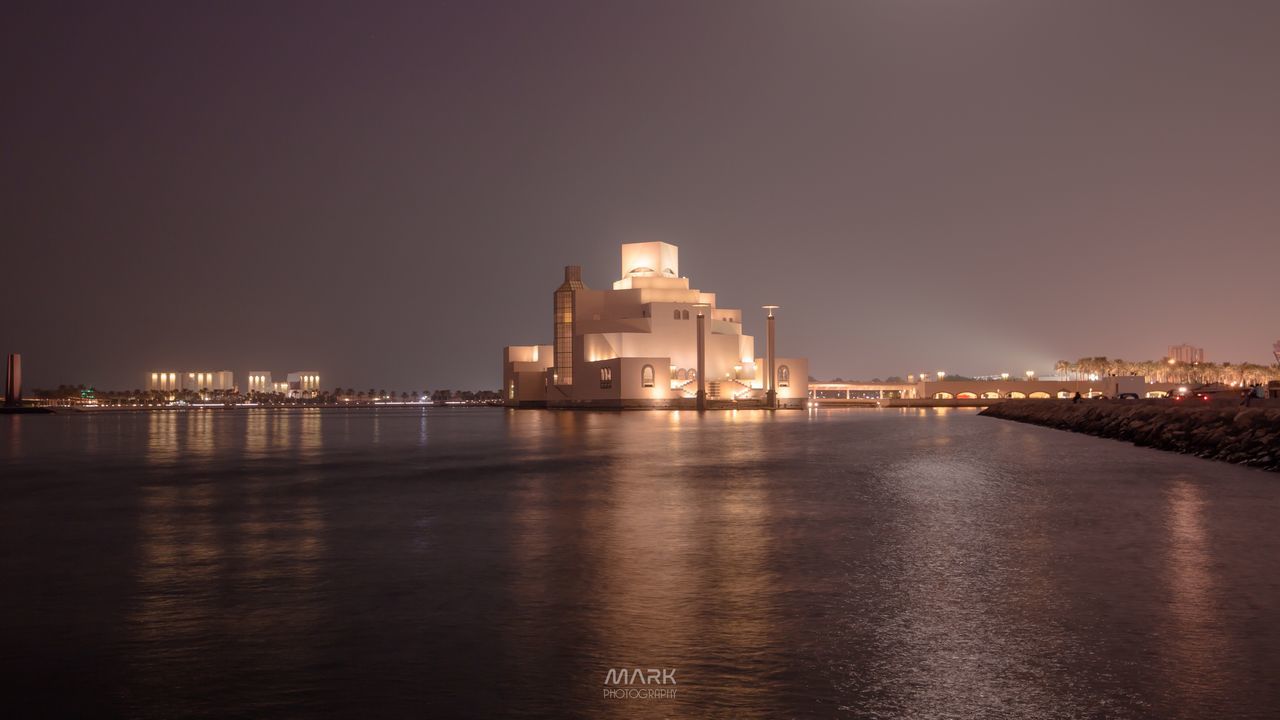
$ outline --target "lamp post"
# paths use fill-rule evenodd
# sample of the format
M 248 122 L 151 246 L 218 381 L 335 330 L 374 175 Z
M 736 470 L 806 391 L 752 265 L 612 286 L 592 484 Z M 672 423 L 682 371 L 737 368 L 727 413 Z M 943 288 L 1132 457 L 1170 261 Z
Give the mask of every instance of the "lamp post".
M 921 395 L 921 399 L 925 399 L 928 397 L 927 392 L 927 386 L 928 372 L 921 372 L 920 375 L 921 389 L 920 393 Z
M 761 307 L 767 311 L 766 356 L 766 406 L 770 409 L 776 409 L 777 405 L 775 366 L 775 320 L 774 311 L 780 307 L 776 305 L 766 305 Z
M 705 411 L 706 407 L 705 362 L 705 308 L 709 307 L 709 303 L 696 303 L 692 306 L 697 308 L 696 319 L 696 328 L 697 336 L 696 340 L 697 358 L 696 365 L 697 381 L 696 409 L 700 412 Z

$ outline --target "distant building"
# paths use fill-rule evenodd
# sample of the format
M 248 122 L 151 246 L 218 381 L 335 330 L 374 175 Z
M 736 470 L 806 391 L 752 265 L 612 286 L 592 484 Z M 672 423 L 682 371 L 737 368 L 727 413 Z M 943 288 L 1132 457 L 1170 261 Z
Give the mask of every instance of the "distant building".
M 182 372 L 174 371 L 155 371 L 147 373 L 146 391 L 176 391 L 181 389 L 181 382 Z
M 508 346 L 503 352 L 503 394 L 506 405 L 517 407 L 695 408 L 699 382 L 700 344 L 707 404 L 721 407 L 766 405 L 770 388 L 774 389 L 778 407 L 804 407 L 808 401 L 808 362 L 802 358 L 774 358 L 772 375 L 766 358 L 756 357 L 753 337 L 742 332 L 742 310 L 716 307 L 716 295 L 690 287 L 690 279 L 679 276 L 678 247 L 664 242 L 627 243 L 621 246 L 621 278 L 609 289 L 592 290 L 583 283 L 579 266 L 566 266 L 564 282 L 553 293 L 553 345 Z
M 22 405 L 21 355 L 15 353 L 7 355 L 6 374 L 6 383 L 4 401 L 5 407 L 17 407 Z
M 1205 362 L 1205 353 L 1203 348 L 1192 346 L 1188 344 L 1168 346 L 1168 352 L 1166 357 L 1181 363 L 1193 364 Z
M 172 392 L 182 390 L 199 392 L 205 390 L 216 390 L 223 391 L 236 389 L 232 371 L 154 371 L 146 374 L 146 390 L 151 391 Z
M 320 376 L 318 371 L 298 371 L 287 374 L 287 392 L 290 397 L 301 398 L 315 397 L 320 391 Z
M 289 393 L 289 383 L 284 381 L 275 381 L 271 383 L 271 392 L 284 395 Z
M 246 392 L 269 393 L 273 392 L 274 385 L 271 372 L 267 371 L 250 371 L 246 388 Z
M 189 371 L 182 377 L 182 390 L 200 391 L 207 390 L 227 391 L 236 389 L 232 371 Z

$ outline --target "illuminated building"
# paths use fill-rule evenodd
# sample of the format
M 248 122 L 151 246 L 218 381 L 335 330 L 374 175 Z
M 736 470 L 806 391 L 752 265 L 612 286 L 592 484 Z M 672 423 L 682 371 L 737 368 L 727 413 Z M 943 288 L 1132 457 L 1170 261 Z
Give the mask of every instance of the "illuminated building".
M 284 381 L 275 381 L 271 383 L 271 388 L 272 392 L 280 394 L 288 394 L 289 390 L 289 383 Z
M 195 391 L 212 390 L 235 390 L 234 378 L 232 371 L 189 371 L 182 376 L 182 389 Z
M 183 390 L 198 392 L 206 390 L 232 390 L 236 389 L 232 371 L 177 371 L 169 370 L 167 371 L 154 371 L 146 373 L 146 390 L 151 391 L 173 392 Z
M 320 388 L 320 376 L 318 371 L 298 371 L 289 373 L 286 379 L 288 388 L 287 392 L 290 397 L 299 398 L 309 398 L 318 395 Z
M 755 355 L 754 339 L 742 331 L 742 310 L 716 307 L 716 295 L 690 287 L 689 279 L 679 275 L 678 247 L 664 242 L 628 243 L 621 247 L 621 276 L 610 289 L 592 290 L 582 281 L 579 266 L 566 266 L 564 282 L 553 293 L 553 345 L 510 346 L 504 349 L 503 398 L 512 407 L 558 407 L 695 408 L 699 385 L 699 326 L 703 326 L 702 383 L 709 407 L 759 407 L 768 404 L 768 363 Z M 774 384 L 778 407 L 804 407 L 807 401 L 808 362 L 804 358 L 774 358 Z
M 146 391 L 176 391 L 181 389 L 181 379 L 185 374 L 177 371 L 154 371 L 147 373 Z
M 1205 349 L 1185 344 L 1168 347 L 1168 353 L 1166 357 L 1180 363 L 1192 364 L 1205 362 Z
M 248 375 L 248 380 L 245 392 L 270 393 L 274 391 L 274 385 L 271 372 L 267 371 L 250 371 Z

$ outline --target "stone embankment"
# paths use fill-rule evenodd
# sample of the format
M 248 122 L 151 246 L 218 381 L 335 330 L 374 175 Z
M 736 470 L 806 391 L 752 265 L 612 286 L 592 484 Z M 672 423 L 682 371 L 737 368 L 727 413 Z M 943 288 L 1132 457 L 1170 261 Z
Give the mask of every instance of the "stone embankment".
M 1238 401 L 1224 402 L 1183 401 L 1177 404 L 1170 401 L 1085 400 L 1077 404 L 1056 400 L 1008 400 L 991 406 L 979 414 L 1132 442 L 1137 445 L 1196 455 L 1200 457 L 1280 471 L 1280 405 L 1274 401 L 1256 402 L 1254 407 L 1241 406 Z

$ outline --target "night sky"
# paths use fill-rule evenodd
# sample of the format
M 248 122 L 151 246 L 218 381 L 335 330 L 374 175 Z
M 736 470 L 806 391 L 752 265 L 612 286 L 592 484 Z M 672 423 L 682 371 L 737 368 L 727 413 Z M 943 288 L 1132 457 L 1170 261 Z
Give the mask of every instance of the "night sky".
M 814 375 L 870 378 L 926 370 L 968 374 L 1051 370 L 1053 361 L 1091 355 L 1153 360 L 1181 341 L 1206 347 L 1209 360 L 1267 362 L 1280 329 L 1280 2 L 953 2 L 468 2 L 433 6 L 426 2 L 8 3 L 0 29 L 4 95 L 0 351 L 22 351 L 29 387 L 82 382 L 104 388 L 139 388 L 146 369 L 219 369 L 320 370 L 326 388 L 497 388 L 502 345 L 551 341 L 551 295 L 566 264 L 582 264 L 587 285 L 604 288 L 616 278 L 620 242 L 661 239 L 681 246 L 681 272 L 725 306 L 747 308 L 746 330 L 763 336 L 762 303 L 780 304 L 779 353 L 810 356 Z

